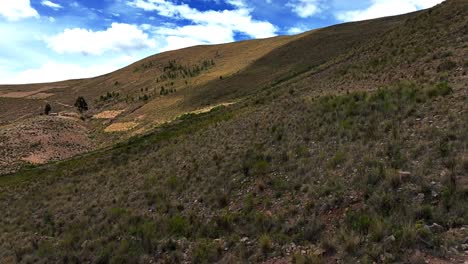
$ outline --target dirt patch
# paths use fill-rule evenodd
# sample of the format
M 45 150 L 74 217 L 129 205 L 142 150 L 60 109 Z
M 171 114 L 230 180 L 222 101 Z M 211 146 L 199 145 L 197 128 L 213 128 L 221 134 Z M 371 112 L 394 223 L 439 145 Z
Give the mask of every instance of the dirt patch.
M 106 128 L 105 129 L 104 131 L 108 133 L 115 132 L 124 132 L 132 129 L 139 125 L 135 122 L 122 122 L 120 123 L 116 123 L 112 124 Z
M 51 93 L 44 93 L 44 92 L 52 89 L 61 88 L 66 88 L 63 86 L 47 86 L 35 90 L 27 91 L 21 91 L 19 90 L 7 92 L 0 92 L 0 97 L 11 98 L 20 98 L 37 99 L 41 99 L 49 97 L 55 94 Z
M 48 93 L 41 92 L 25 97 L 28 99 L 45 99 L 54 95 L 53 93 Z
M 189 113 L 195 114 L 199 114 L 209 112 L 213 109 L 217 107 L 224 106 L 228 106 L 233 104 L 236 102 L 231 102 L 229 103 L 222 103 L 210 106 L 205 107 L 191 112 Z
M 30 155 L 21 159 L 22 160 L 29 163 L 36 164 L 43 164 L 47 162 L 48 160 L 47 155 L 44 153 L 34 153 Z
M 94 119 L 113 119 L 117 117 L 119 115 L 125 111 L 126 110 L 106 110 L 108 111 L 104 111 L 93 116 Z
M 14 124 L 0 127 L 0 174 L 12 172 L 19 168 L 20 164 L 26 162 L 34 164 L 43 164 L 55 160 L 62 160 L 90 150 L 94 147 L 88 135 L 88 130 L 80 120 L 76 120 L 72 118 L 62 118 L 58 116 L 37 116 Z

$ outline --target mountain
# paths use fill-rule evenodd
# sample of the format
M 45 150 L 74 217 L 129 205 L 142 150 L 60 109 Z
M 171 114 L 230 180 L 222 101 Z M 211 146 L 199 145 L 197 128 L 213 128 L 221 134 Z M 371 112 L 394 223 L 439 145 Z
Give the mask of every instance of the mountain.
M 95 78 L 54 83 L 0 87 L 1 132 L 0 164 L 8 174 L 0 177 L 0 263 L 61 263 L 66 262 L 129 263 L 463 263 L 467 260 L 468 216 L 467 95 L 468 3 L 460 0 L 448 0 L 434 8 L 404 15 L 339 25 L 307 32 L 300 35 L 209 46 L 200 46 L 155 55 L 113 73 Z M 72 106 L 79 95 L 88 101 L 90 110 L 80 115 Z M 46 102 L 51 103 L 53 115 L 39 115 Z M 24 165 L 24 161 L 45 165 Z

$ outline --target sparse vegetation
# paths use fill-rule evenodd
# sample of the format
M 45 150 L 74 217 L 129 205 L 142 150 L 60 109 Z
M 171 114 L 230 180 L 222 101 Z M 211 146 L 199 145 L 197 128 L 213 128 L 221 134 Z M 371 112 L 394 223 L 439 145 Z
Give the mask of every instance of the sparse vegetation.
M 143 262 L 179 263 L 253 263 L 275 261 L 298 263 L 393 263 L 420 262 L 423 257 L 462 259 L 461 250 L 467 235 L 468 201 L 465 177 L 468 166 L 466 158 L 466 96 L 459 85 L 465 76 L 453 70 L 437 71 L 441 60 L 457 60 L 460 50 L 455 41 L 460 31 L 459 15 L 451 11 L 448 0 L 429 15 L 425 11 L 406 16 L 338 26 L 315 36 L 321 41 L 333 40 L 333 45 L 342 45 L 340 54 L 325 50 L 311 60 L 297 62 L 294 69 L 263 82 L 264 87 L 253 87 L 248 96 L 230 81 L 256 73 L 271 62 L 268 57 L 251 65 L 254 70 L 232 75 L 220 82 L 216 74 L 212 83 L 232 85 L 240 94 L 215 92 L 219 100 L 242 95 L 242 101 L 229 107 L 218 107 L 203 113 L 187 113 L 148 132 L 102 150 L 88 153 L 65 161 L 24 169 L 14 174 L 0 177 L 0 260 L 11 259 L 17 262 L 85 262 L 116 263 Z M 171 76 L 188 76 L 196 70 L 172 60 L 163 65 L 147 60 L 137 67 L 141 73 L 161 68 L 165 76 L 156 77 L 158 85 L 146 89 L 138 86 L 132 96 L 140 98 L 139 107 L 157 95 L 159 88 L 174 89 L 180 80 Z M 293 47 L 310 46 L 316 40 L 304 35 Z M 444 31 L 432 30 L 447 21 L 455 21 L 453 27 L 444 27 Z M 208 85 L 199 87 L 201 96 L 212 96 Z M 208 60 L 200 65 L 200 72 L 210 69 L 214 62 Z M 289 59 L 274 53 L 268 55 L 282 63 Z M 414 76 L 413 67 L 423 68 L 425 72 Z M 352 31 L 353 45 L 345 45 Z M 368 32 L 367 24 L 372 24 L 376 33 Z M 369 35 L 369 41 L 362 41 L 363 32 Z M 296 57 L 295 52 L 285 45 L 284 49 Z M 347 29 L 336 36 L 332 34 L 341 28 Z M 442 46 L 432 53 L 432 45 Z M 444 18 L 440 12 L 446 12 L 450 19 Z M 365 28 L 356 34 L 356 26 Z M 189 101 L 181 101 L 190 110 Z
M 100 101 L 108 101 L 117 99 L 120 97 L 120 93 L 118 92 L 117 92 L 111 91 L 113 92 L 107 92 L 105 95 L 101 95 L 99 98 Z M 115 85 L 119 85 L 119 82 L 118 84 L 117 80 Z

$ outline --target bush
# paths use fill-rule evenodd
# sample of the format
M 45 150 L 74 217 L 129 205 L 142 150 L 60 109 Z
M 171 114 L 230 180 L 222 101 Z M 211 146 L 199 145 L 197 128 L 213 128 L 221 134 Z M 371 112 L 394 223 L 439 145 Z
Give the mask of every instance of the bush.
M 263 254 L 267 254 L 272 248 L 273 247 L 273 243 L 269 235 L 265 234 L 261 235 L 258 241 L 259 246 L 261 251 Z
M 205 240 L 200 240 L 195 246 L 193 250 L 193 263 L 215 263 L 219 257 L 221 248 L 219 246 L 212 242 Z
M 304 230 L 303 233 L 303 237 L 306 241 L 313 242 L 317 241 L 320 237 L 321 233 L 323 229 L 323 225 L 318 216 L 314 216 L 311 220 L 308 220 L 305 224 Z
M 181 216 L 173 216 L 169 221 L 169 230 L 172 234 L 180 236 L 185 236 L 188 234 L 189 230 L 189 223 L 187 219 Z
M 76 100 L 74 105 L 80 113 L 82 113 L 88 110 L 88 105 L 84 97 L 80 96 L 76 99 Z
M 362 234 L 367 234 L 372 221 L 371 217 L 366 213 L 362 212 L 351 212 L 347 214 L 346 218 L 349 225 L 352 229 Z
M 433 97 L 442 96 L 446 96 L 452 93 L 453 90 L 452 89 L 448 84 L 447 82 L 441 82 L 434 87 L 428 90 L 427 93 L 428 97 L 432 98 Z
M 51 106 L 48 102 L 45 106 L 44 110 L 44 114 L 46 115 L 50 115 L 49 114 L 51 110 Z

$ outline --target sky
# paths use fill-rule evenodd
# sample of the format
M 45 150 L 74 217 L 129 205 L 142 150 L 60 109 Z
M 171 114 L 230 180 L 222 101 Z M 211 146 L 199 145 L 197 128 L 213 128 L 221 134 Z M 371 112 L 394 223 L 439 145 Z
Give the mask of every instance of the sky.
M 92 77 L 111 72 L 151 55 L 162 52 L 202 44 L 217 44 L 249 39 L 267 38 L 279 35 L 289 35 L 341 23 L 406 13 L 428 8 L 438 4 L 444 0 L 74 0 L 0 0 L 0 80 L 0 84 L 12 84 L 59 81 L 69 79 Z

